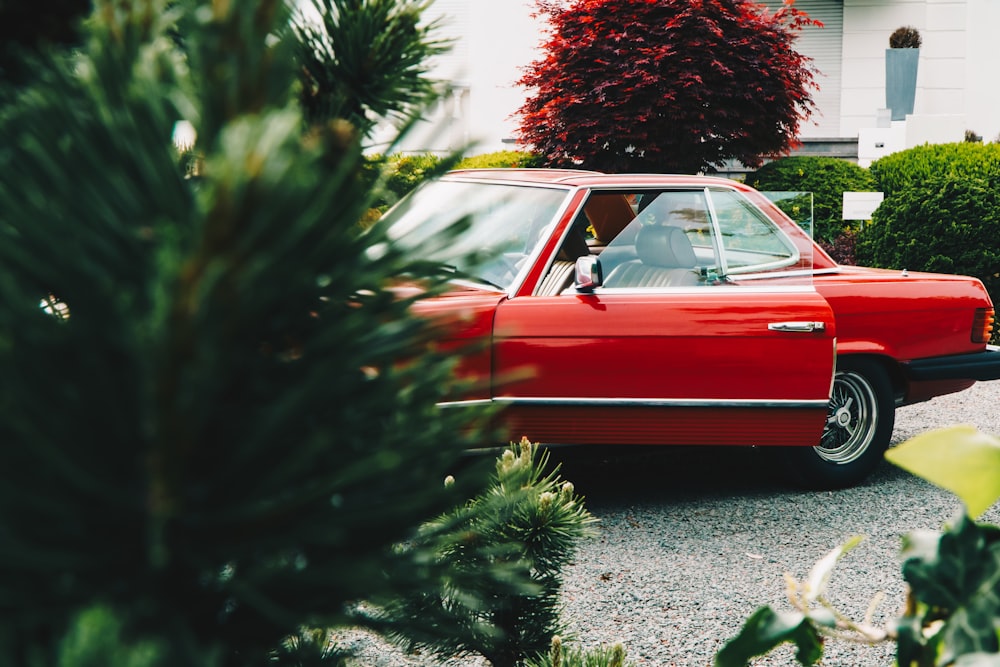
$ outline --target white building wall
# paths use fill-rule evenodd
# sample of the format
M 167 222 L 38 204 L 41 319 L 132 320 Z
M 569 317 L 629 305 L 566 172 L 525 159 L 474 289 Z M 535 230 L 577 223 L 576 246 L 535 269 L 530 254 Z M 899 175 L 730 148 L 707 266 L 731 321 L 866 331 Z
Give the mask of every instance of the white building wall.
M 843 0 L 843 27 L 839 109 L 833 107 L 826 112 L 839 117 L 832 126 L 827 116 L 821 126 L 803 126 L 803 136 L 825 136 L 858 137 L 861 129 L 876 127 L 879 110 L 885 108 L 885 52 L 890 34 L 901 25 L 917 27 L 923 37 L 918 76 L 914 114 L 925 117 L 911 125 L 927 127 L 938 117 L 950 119 L 935 136 L 959 141 L 965 129 L 971 129 L 991 141 L 1000 136 L 1000 91 L 995 74 L 1000 63 L 994 32 L 1000 23 L 1000 0 Z M 523 101 L 527 91 L 515 84 L 526 66 L 538 57 L 545 21 L 532 16 L 535 0 L 434 0 L 426 17 L 444 19 L 438 36 L 454 39 L 451 52 L 437 61 L 431 76 L 455 82 L 456 94 L 428 113 L 428 120 L 403 143 L 400 149 L 447 151 L 471 145 L 470 154 L 512 149 L 516 120 L 512 117 Z M 382 134 L 383 141 L 392 134 Z
M 920 31 L 922 39 L 914 114 L 923 117 L 913 124 L 923 127 L 938 126 L 927 139 L 961 141 L 967 128 L 991 141 L 1000 133 L 1000 88 L 995 84 L 1000 58 L 995 46 L 995 27 L 1000 23 L 1000 4 L 994 0 L 845 0 L 843 83 L 841 136 L 856 136 L 862 128 L 875 127 L 878 110 L 885 106 L 884 90 L 885 80 L 884 55 L 891 32 L 902 25 L 911 25 Z M 910 145 L 923 142 L 911 132 Z
M 914 113 L 931 115 L 948 114 L 964 115 L 967 109 L 965 100 L 967 33 L 967 0 L 926 0 L 926 16 L 921 34 L 923 39 L 918 75 L 918 86 Z
M 425 13 L 426 21 L 438 21 L 437 37 L 452 40 L 449 52 L 433 61 L 429 77 L 451 82 L 455 92 L 426 114 L 426 122 L 417 126 L 398 148 L 402 151 L 426 151 L 447 152 L 469 146 L 469 155 L 515 148 L 511 143 L 516 125 L 513 115 L 525 99 L 525 90 L 515 84 L 526 67 L 536 58 L 543 35 L 544 22 L 532 16 L 534 5 L 532 0 L 436 0 Z M 375 139 L 381 147 L 394 136 L 391 129 L 384 128 Z
M 857 136 L 860 129 L 875 126 L 879 108 L 885 108 L 885 50 L 888 46 L 889 35 L 899 26 L 912 25 L 925 36 L 926 0 L 844 0 L 844 33 L 840 135 L 846 137 Z M 922 61 L 918 70 L 918 88 L 924 67 Z M 921 101 L 918 93 L 914 111 L 916 112 Z
M 470 140 L 479 142 L 475 152 L 487 152 L 515 148 L 511 143 L 517 123 L 512 116 L 525 100 L 527 90 L 515 84 L 526 67 L 538 57 L 545 21 L 531 16 L 534 6 L 533 0 L 469 0 L 471 6 L 470 59 L 480 67 L 474 80 L 470 82 L 472 92 L 470 110 L 473 121 L 470 125 Z
M 988 142 L 1000 140 L 1000 84 L 998 80 L 998 69 L 1000 65 L 1000 47 L 997 43 L 996 29 L 1000 24 L 1000 3 L 996 0 L 968 0 L 966 15 L 966 70 L 964 82 L 967 128 L 977 132 Z

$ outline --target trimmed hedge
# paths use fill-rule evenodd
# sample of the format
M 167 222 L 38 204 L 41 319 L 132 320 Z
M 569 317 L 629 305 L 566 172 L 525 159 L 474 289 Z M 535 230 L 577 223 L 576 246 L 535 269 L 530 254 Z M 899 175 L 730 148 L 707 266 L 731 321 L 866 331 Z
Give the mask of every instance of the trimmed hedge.
M 467 157 L 459 162 L 456 168 L 461 169 L 484 168 L 537 168 L 545 166 L 542 156 L 526 151 L 510 151 L 500 151 Z
M 968 142 L 925 145 L 890 154 L 873 162 L 869 169 L 879 191 L 883 192 L 887 199 L 914 186 L 940 176 L 956 179 L 994 176 L 1000 174 L 1000 144 L 983 144 Z
M 373 183 L 380 177 L 384 178 L 384 185 L 378 197 L 372 204 L 373 210 L 371 217 L 375 218 L 394 204 L 403 196 L 423 181 L 436 175 L 446 168 L 443 163 L 445 159 L 436 155 L 427 153 L 410 155 L 396 154 L 385 156 L 378 154 L 368 156 L 365 171 L 365 178 Z
M 1000 175 L 955 177 L 942 168 L 945 175 L 937 175 L 922 181 L 913 181 L 885 201 L 875 212 L 871 224 L 865 225 L 859 235 L 856 250 L 859 263 L 880 267 L 970 275 L 982 280 L 995 303 L 1000 303 Z
M 517 167 L 524 168 L 543 166 L 541 157 L 532 153 L 520 151 L 500 151 L 463 158 L 455 164 L 453 156 L 444 157 L 429 153 L 410 154 L 372 155 L 368 157 L 367 178 L 374 180 L 379 176 L 381 168 L 385 170 L 385 191 L 373 206 L 377 213 L 382 213 L 423 181 L 438 175 L 449 169 Z
M 850 223 L 842 219 L 843 191 L 878 191 L 875 182 L 869 171 L 853 163 L 833 157 L 791 156 L 768 163 L 746 177 L 746 183 L 758 190 L 771 191 L 806 191 L 813 192 L 814 237 L 828 246 L 834 245 L 843 232 L 850 227 Z
M 859 263 L 880 267 L 970 275 L 982 280 L 995 304 L 1000 304 L 1000 145 L 962 142 L 919 146 L 891 154 L 874 162 L 869 169 L 886 198 L 875 213 L 871 224 L 860 231 L 856 250 Z M 995 330 L 994 343 L 1000 341 L 1000 330 Z

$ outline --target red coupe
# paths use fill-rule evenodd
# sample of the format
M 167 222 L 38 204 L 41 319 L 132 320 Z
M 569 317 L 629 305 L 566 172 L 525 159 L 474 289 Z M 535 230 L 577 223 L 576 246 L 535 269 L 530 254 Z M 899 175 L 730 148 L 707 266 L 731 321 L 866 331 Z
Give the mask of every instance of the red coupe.
M 474 392 L 454 401 L 498 403 L 508 437 L 550 444 L 625 445 L 737 445 L 777 447 L 799 481 L 819 489 L 856 485 L 876 467 L 892 436 L 895 408 L 967 388 L 978 380 L 1000 379 L 1000 348 L 988 345 L 996 313 L 983 284 L 976 278 L 838 265 L 794 222 L 764 195 L 742 184 L 722 178 L 666 175 L 609 175 L 570 169 L 456 170 L 415 190 L 385 216 L 392 239 L 454 269 L 453 290 L 418 304 L 420 313 L 451 322 L 452 343 L 479 343 L 464 348 L 461 373 L 480 380 Z

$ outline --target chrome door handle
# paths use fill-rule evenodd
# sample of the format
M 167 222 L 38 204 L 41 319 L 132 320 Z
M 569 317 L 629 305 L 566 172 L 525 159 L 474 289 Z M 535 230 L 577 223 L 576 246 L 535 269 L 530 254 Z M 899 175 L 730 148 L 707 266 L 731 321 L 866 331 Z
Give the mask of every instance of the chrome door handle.
M 799 322 L 794 321 L 790 322 L 777 322 L 768 324 L 768 329 L 773 331 L 796 332 L 808 332 L 825 331 L 825 322 L 820 321 L 804 322 Z

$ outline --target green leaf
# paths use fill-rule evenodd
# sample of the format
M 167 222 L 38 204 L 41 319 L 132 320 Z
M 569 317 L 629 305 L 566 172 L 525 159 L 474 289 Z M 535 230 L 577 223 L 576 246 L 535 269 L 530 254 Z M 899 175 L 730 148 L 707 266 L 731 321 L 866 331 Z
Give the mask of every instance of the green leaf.
M 1000 529 L 990 525 L 977 524 L 964 515 L 938 537 L 936 549 L 927 535 L 904 542 L 903 575 L 919 605 L 916 623 L 910 623 L 906 636 L 900 635 L 900 664 L 910 664 L 901 658 L 916 652 L 933 651 L 940 656 L 939 664 L 950 664 L 958 656 L 979 652 L 996 652 L 999 647 L 995 622 L 1000 613 Z M 938 625 L 942 626 L 932 635 L 927 635 L 926 629 Z
M 800 612 L 777 612 L 769 607 L 761 607 L 747 620 L 738 636 L 728 641 L 715 657 L 715 667 L 744 667 L 753 657 L 765 654 L 782 643 L 791 642 L 798 648 L 796 656 L 800 664 L 808 666 L 816 664 L 822 656 L 822 645 L 820 636 L 812 621 Z
M 885 457 L 892 463 L 938 486 L 956 494 L 965 505 L 970 516 L 978 517 L 1000 498 L 1000 439 L 983 433 L 970 426 L 958 426 L 929 432 L 915 437 L 888 451 Z

